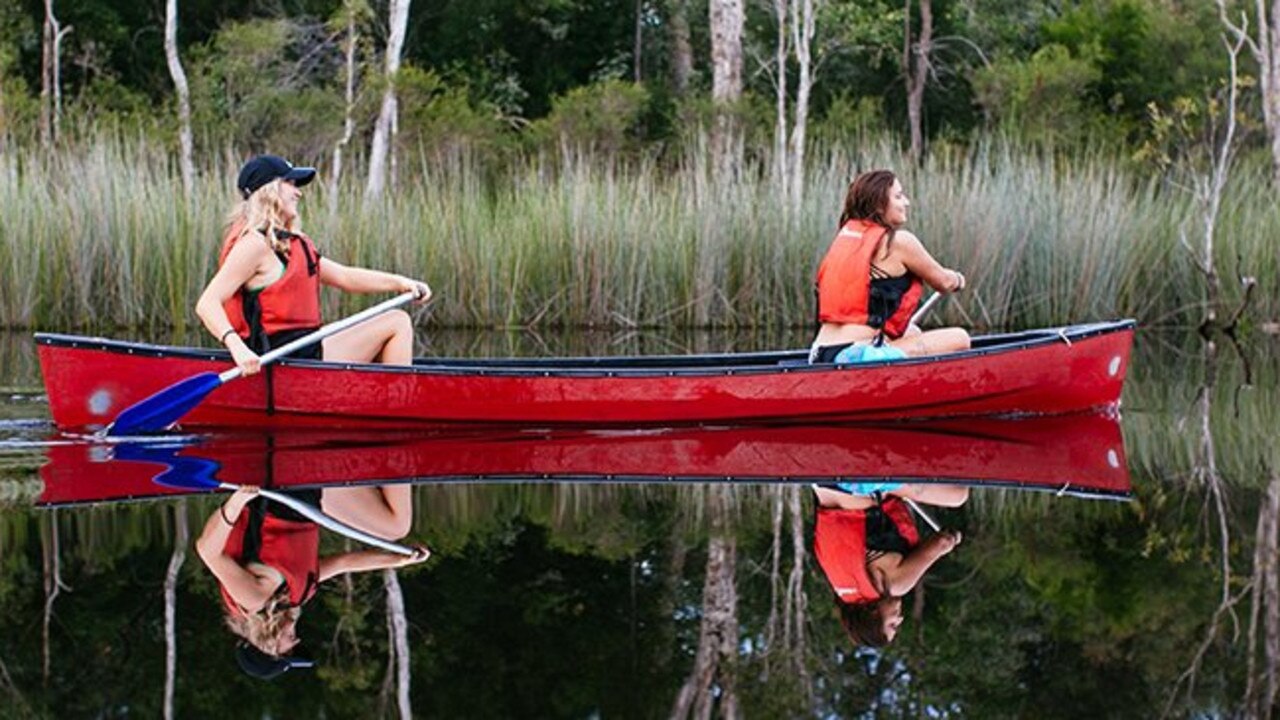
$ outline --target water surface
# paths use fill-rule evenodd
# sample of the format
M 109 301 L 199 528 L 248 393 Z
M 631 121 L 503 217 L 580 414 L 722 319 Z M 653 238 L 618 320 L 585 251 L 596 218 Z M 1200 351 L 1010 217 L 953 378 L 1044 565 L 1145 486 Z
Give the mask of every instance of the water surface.
M 44 496 L 62 481 L 78 492 L 118 487 L 149 468 L 76 443 L 54 444 L 30 336 L 0 334 L 0 677 L 0 705 L 13 717 L 113 716 L 356 717 L 414 715 L 429 717 L 668 717 L 706 701 L 751 716 L 898 717 L 1130 717 L 1231 715 L 1262 707 L 1280 655 L 1266 640 L 1264 620 L 1277 615 L 1277 599 L 1262 592 L 1276 567 L 1255 561 L 1255 550 L 1274 553 L 1280 471 L 1274 439 L 1277 416 L 1277 344 L 1263 339 L 1239 350 L 1223 339 L 1211 348 L 1194 335 L 1140 333 L 1119 427 L 1132 500 L 991 485 L 973 489 L 963 506 L 929 511 L 944 528 L 962 531 L 963 542 L 932 565 L 904 603 L 904 624 L 887 648 L 856 647 L 841 627 L 831 586 L 813 556 L 815 493 L 794 468 L 865 478 L 932 461 L 941 480 L 956 474 L 954 447 L 834 428 L 779 435 L 636 435 L 610 447 L 591 437 L 525 436 L 506 441 L 426 438 L 379 445 L 326 437 L 293 450 L 209 437 L 179 454 L 217 460 L 241 483 L 271 474 L 354 481 L 370 492 L 379 473 L 413 469 L 411 530 L 405 542 L 427 544 L 435 554 L 424 564 L 340 576 L 324 584 L 297 622 L 303 650 L 319 664 L 264 683 L 238 670 L 217 582 L 191 545 L 227 495 L 180 494 L 55 506 Z M 751 350 L 802 345 L 806 332 L 779 336 L 635 334 L 435 334 L 421 352 L 480 356 Z M 959 468 L 973 475 L 1100 474 L 1106 467 L 1052 464 L 1082 431 L 1078 426 L 992 455 L 1028 459 Z M 362 551 L 359 543 L 323 530 L 319 552 L 327 557 Z M 630 468 L 627 483 L 590 478 L 582 463 Z M 482 468 L 534 462 L 538 473 L 485 474 Z M 881 461 L 853 451 L 877 448 Z

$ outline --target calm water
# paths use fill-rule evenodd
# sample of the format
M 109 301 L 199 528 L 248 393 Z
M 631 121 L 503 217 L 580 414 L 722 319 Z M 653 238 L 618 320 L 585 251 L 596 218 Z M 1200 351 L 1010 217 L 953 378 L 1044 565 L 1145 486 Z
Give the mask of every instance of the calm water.
M 205 437 L 179 447 L 110 448 L 55 441 L 29 336 L 0 337 L 0 717 L 396 717 L 670 717 L 710 704 L 749 717 L 1082 717 L 1237 716 L 1273 705 L 1280 655 L 1275 564 L 1276 498 L 1280 498 L 1276 341 L 1262 338 L 1239 350 L 1225 341 L 1210 349 L 1196 336 L 1140 334 L 1119 426 L 1095 420 L 898 432 L 831 427 L 764 433 L 745 431 L 375 439 L 352 437 Z M 220 495 L 176 495 L 151 481 L 166 456 L 186 458 L 168 479 L 181 485 L 195 461 L 217 461 L 221 480 L 320 483 L 415 477 L 415 485 L 362 486 L 310 499 L 332 514 L 358 513 L 376 501 L 412 508 L 408 543 L 431 547 L 431 559 L 390 572 L 372 568 L 326 580 L 295 622 L 303 654 L 318 664 L 264 683 L 239 671 L 216 576 L 194 550 L 194 538 L 217 524 Z M 984 479 L 960 507 L 928 509 L 943 528 L 963 532 L 961 544 L 931 563 L 904 603 L 898 636 L 883 649 L 855 646 L 841 625 L 831 585 L 814 555 L 818 494 L 806 483 L 762 483 L 764 476 L 879 476 L 896 473 Z M 743 350 L 804 344 L 804 332 L 776 337 L 627 335 L 450 335 L 420 349 L 441 354 L 577 354 Z M 386 564 L 358 542 L 322 529 L 318 555 L 334 563 Z M 639 482 L 590 481 L 606 474 Z

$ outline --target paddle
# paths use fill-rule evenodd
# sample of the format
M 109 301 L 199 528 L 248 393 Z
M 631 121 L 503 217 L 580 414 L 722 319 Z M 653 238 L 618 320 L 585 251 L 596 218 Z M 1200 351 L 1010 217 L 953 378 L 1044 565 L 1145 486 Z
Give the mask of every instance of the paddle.
M 130 406 L 120 413 L 113 422 L 99 432 L 99 436 L 113 436 L 143 434 L 162 430 L 170 426 L 197 405 L 210 393 L 225 383 L 241 376 L 244 372 L 237 366 L 222 373 L 204 372 L 176 383 Z M 405 304 L 415 299 L 415 292 L 409 291 L 341 320 L 328 324 L 309 334 L 263 354 L 259 365 L 264 366 L 299 349 L 313 344 L 377 315 Z
M 936 532 L 941 532 L 941 527 L 924 509 L 919 506 L 915 500 L 905 496 L 898 496 Z M 936 294 L 934 297 L 938 297 Z
M 179 456 L 178 452 L 187 449 L 186 445 L 167 443 L 122 443 L 112 449 L 112 459 L 165 465 L 166 469 L 151 479 L 156 483 L 169 487 L 193 491 L 222 490 L 236 491 L 242 486 L 217 480 L 216 474 L 222 467 L 217 461 L 197 456 Z M 330 530 L 372 546 L 394 553 L 410 557 L 418 553 L 415 549 L 380 538 L 367 532 L 351 526 L 323 513 L 320 509 L 288 495 L 260 487 L 258 493 L 264 497 L 287 506 L 309 520 Z
M 943 296 L 943 293 L 938 292 L 934 292 L 917 310 L 911 317 L 909 323 L 918 325 L 920 321 Z

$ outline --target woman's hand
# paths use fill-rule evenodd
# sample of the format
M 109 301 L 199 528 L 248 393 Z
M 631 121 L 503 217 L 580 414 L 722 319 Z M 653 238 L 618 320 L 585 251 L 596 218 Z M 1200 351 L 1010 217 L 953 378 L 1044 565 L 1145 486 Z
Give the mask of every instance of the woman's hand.
M 401 283 L 398 292 L 414 292 L 414 304 L 422 304 L 428 301 L 432 297 L 432 292 L 429 286 L 424 282 L 404 277 L 400 277 Z
M 951 292 L 956 292 L 966 289 L 967 281 L 964 275 L 959 270 L 951 270 L 951 272 L 954 276 L 954 283 Z
M 260 357 L 246 346 L 241 338 L 237 335 L 233 335 L 229 340 L 228 348 L 231 353 L 233 361 L 246 377 L 256 374 L 261 370 Z
M 418 545 L 413 548 L 414 554 L 410 556 L 402 556 L 394 567 L 403 567 L 422 563 L 431 557 L 432 553 L 426 546 Z
M 962 533 L 955 530 L 945 530 L 930 537 L 926 542 L 933 551 L 940 557 L 949 553 L 962 542 Z
M 223 505 L 222 510 L 224 516 L 228 521 L 233 523 L 248 503 L 258 496 L 260 487 L 252 485 L 244 485 L 239 488 L 227 499 Z

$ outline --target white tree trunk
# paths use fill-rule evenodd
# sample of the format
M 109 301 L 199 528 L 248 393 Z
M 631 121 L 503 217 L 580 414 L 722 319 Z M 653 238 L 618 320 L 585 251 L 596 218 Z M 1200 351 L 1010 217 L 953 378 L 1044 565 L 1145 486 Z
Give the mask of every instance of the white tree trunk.
M 339 183 L 343 169 L 344 152 L 354 135 L 355 125 L 354 116 L 355 92 L 356 54 L 358 37 L 356 21 L 356 13 L 351 0 L 347 0 L 345 10 L 347 14 L 347 36 L 345 44 L 345 87 L 344 92 L 345 104 L 343 134 L 335 145 L 333 152 L 332 171 L 330 186 L 330 197 L 331 211 L 336 210 Z
M 790 0 L 774 0 L 773 4 L 776 22 L 778 26 L 775 53 L 775 69 L 776 108 L 773 170 L 775 182 L 782 196 L 787 196 L 787 183 L 789 175 L 789 164 L 787 154 L 788 116 L 787 109 L 788 97 L 787 76 L 788 54 L 788 20 L 790 12 Z
M 713 75 L 712 98 L 718 111 L 712 136 L 712 150 L 718 170 L 733 170 L 736 166 L 731 154 L 735 144 L 734 137 L 736 129 L 730 108 L 740 100 L 743 88 L 743 60 L 742 39 L 745 15 L 743 0 L 710 0 L 710 20 Z
M 388 627 L 395 659 L 396 694 L 399 716 L 404 719 L 412 718 L 412 711 L 410 701 L 410 654 L 407 635 L 407 620 L 402 591 L 395 569 L 383 570 L 384 586 L 386 591 Z
M 398 103 L 395 88 L 395 81 L 400 65 L 411 0 L 390 0 L 389 14 L 390 32 L 386 49 L 385 68 L 386 87 L 384 91 L 380 112 L 375 127 L 370 151 L 369 172 L 365 195 L 369 198 L 380 197 L 386 187 L 389 167 L 394 171 L 394 157 L 389 161 L 388 156 L 392 149 L 397 123 Z
M 164 47 L 167 65 L 175 87 L 178 105 L 180 152 L 180 168 L 184 189 L 188 192 L 192 191 L 194 180 L 193 143 L 190 112 L 190 103 L 188 82 L 179 58 L 177 43 L 177 30 L 178 26 L 177 11 L 178 0 L 166 0 Z
M 797 91 L 792 132 L 790 142 L 790 164 L 789 199 L 792 218 L 798 218 L 802 199 L 808 111 L 813 80 L 811 47 L 816 31 L 816 15 L 815 0 L 794 0 L 792 7 L 792 33 L 794 50 L 798 64 Z
M 56 54 L 56 39 L 60 33 L 60 27 L 54 12 L 53 0 L 44 0 L 45 14 L 42 32 L 42 53 L 39 128 L 42 145 L 48 149 L 56 139 L 53 104 L 56 82 L 55 60 Z
M 712 99 L 719 105 L 730 104 L 739 100 L 743 89 L 742 66 L 742 39 L 744 23 L 744 9 L 743 0 L 710 0 L 710 15 L 713 76 Z
M 919 0 L 921 22 L 920 35 L 917 42 L 912 43 L 911 38 L 910 0 L 906 0 L 904 47 L 904 72 L 907 79 L 907 97 L 911 147 L 910 151 L 913 161 L 919 163 L 923 157 L 924 147 L 922 124 L 923 100 L 925 86 L 931 65 L 930 60 L 932 36 L 932 19 L 931 0 Z
M 163 708 L 164 720 L 174 719 L 174 696 L 176 684 L 176 594 L 179 572 L 185 560 L 185 550 L 189 535 L 185 501 L 179 499 L 174 508 L 175 524 L 174 547 L 166 573 L 164 584 L 165 617 L 164 624 L 166 647 L 166 666 Z

